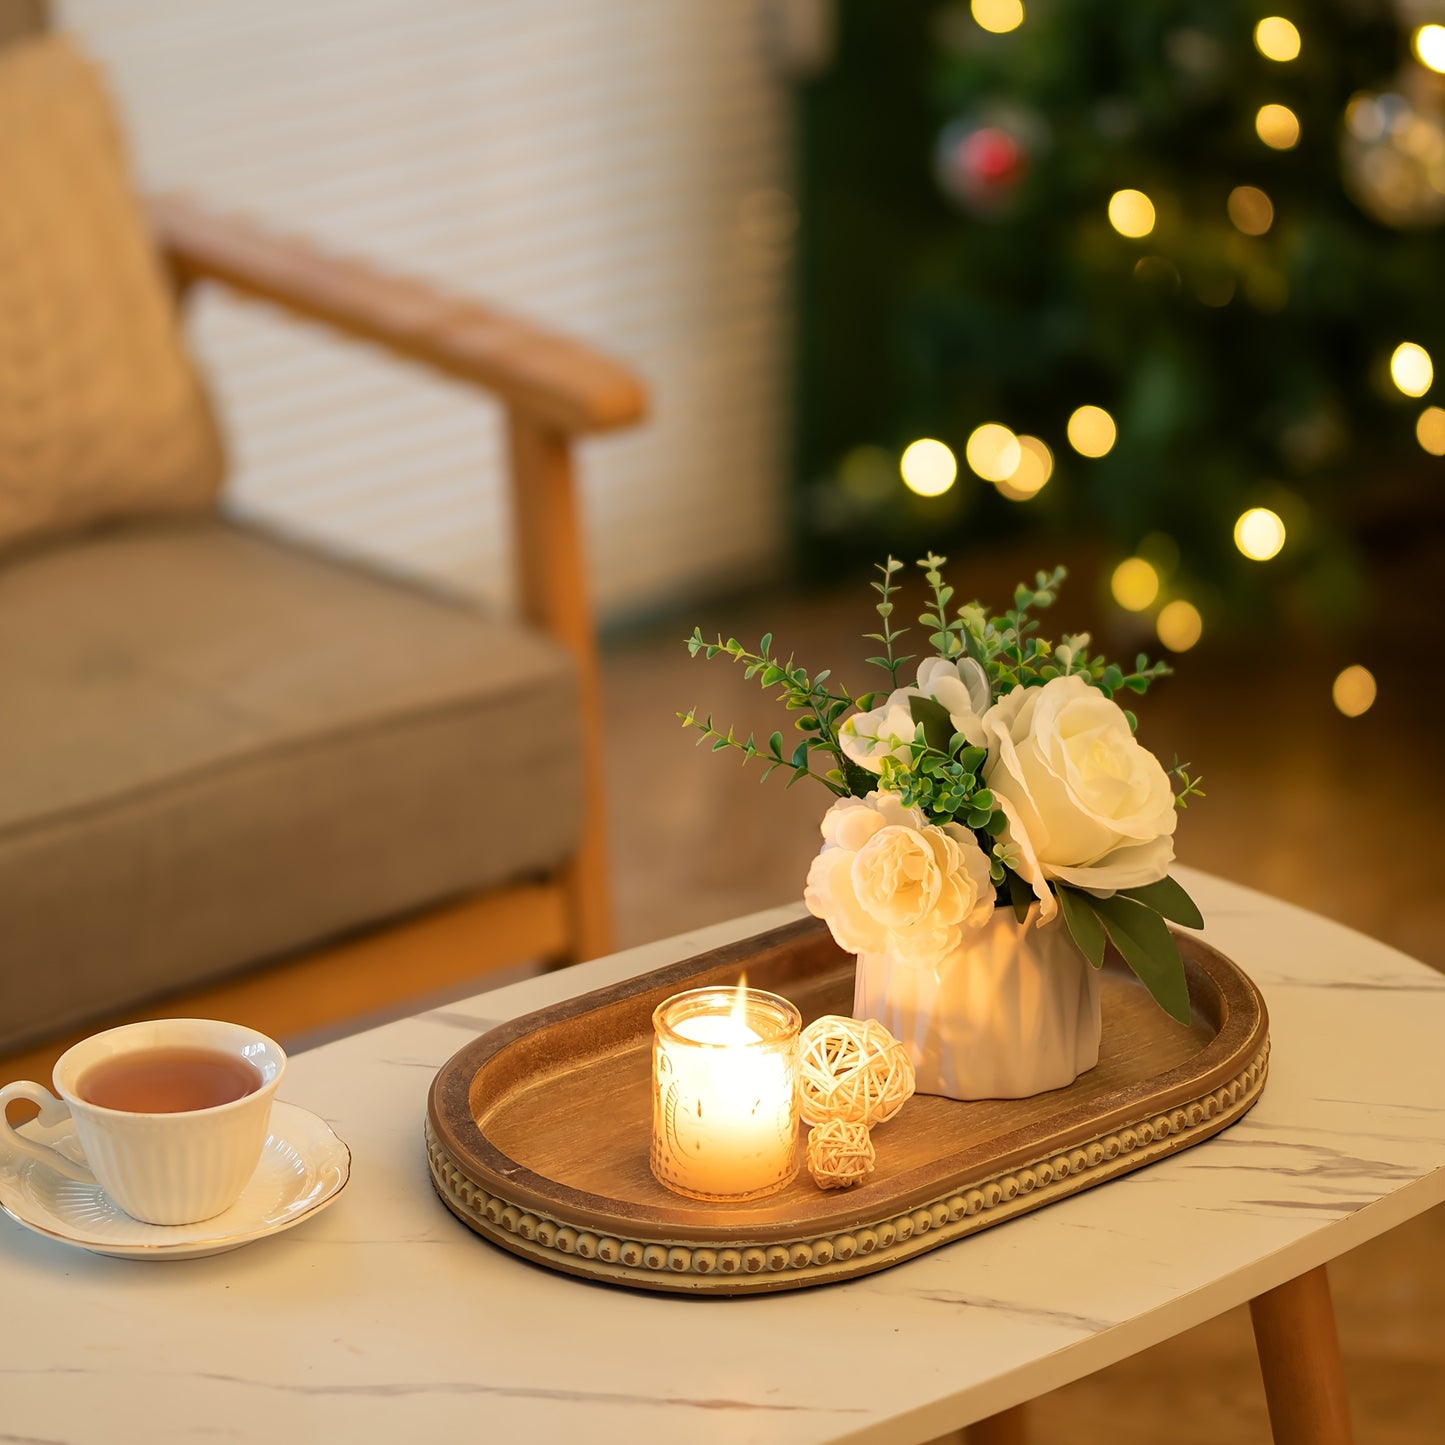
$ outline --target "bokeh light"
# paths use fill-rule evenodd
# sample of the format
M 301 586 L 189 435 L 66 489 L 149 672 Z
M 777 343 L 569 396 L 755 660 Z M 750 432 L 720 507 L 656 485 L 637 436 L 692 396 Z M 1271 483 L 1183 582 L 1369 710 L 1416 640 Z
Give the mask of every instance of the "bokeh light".
M 1416 435 L 1420 445 L 1427 452 L 1435 456 L 1445 456 L 1445 410 L 1437 406 L 1432 406 L 1425 409 L 1417 420 Z
M 1375 678 L 1366 667 L 1357 664 L 1346 667 L 1335 678 L 1332 689 L 1332 698 L 1339 711 L 1348 717 L 1359 717 L 1372 706 L 1377 696 L 1377 686 Z
M 891 494 L 894 486 L 894 458 L 881 447 L 870 444 L 862 444 L 849 450 L 840 461 L 838 469 L 839 480 L 843 491 L 861 502 L 875 504 L 883 501 Z
M 1294 112 L 1285 106 L 1271 103 L 1260 107 L 1256 117 L 1256 130 L 1259 137 L 1267 146 L 1279 150 L 1293 149 L 1300 137 L 1300 123 Z
M 1405 342 L 1398 345 L 1390 359 L 1390 374 L 1395 385 L 1404 394 L 1411 397 L 1422 397 L 1430 388 L 1433 381 L 1433 364 L 1430 355 L 1424 348 L 1413 342 Z
M 1139 190 L 1125 189 L 1114 193 L 1108 204 L 1108 217 L 1111 224 L 1118 233 L 1128 238 L 1136 239 L 1149 235 L 1154 228 L 1156 217 L 1155 207 L 1149 197 Z
M 1017 439 L 1021 454 L 1019 464 L 1011 475 L 997 484 L 999 493 L 1011 501 L 1026 501 L 1034 497 L 1048 482 L 1052 474 L 1054 463 L 1051 451 L 1043 441 L 1033 436 L 1021 435 Z
M 1111 591 L 1116 602 L 1128 611 L 1142 611 L 1148 608 L 1158 596 L 1160 585 L 1158 573 L 1147 560 L 1137 556 L 1123 560 L 1115 569 L 1111 578 Z
M 918 495 L 928 497 L 941 495 L 953 485 L 958 471 L 956 458 L 950 448 L 937 439 L 925 438 L 914 441 L 903 452 L 900 462 L 900 471 L 905 485 Z
M 1423 65 L 1435 72 L 1445 74 L 1445 25 L 1437 24 L 1427 24 L 1417 30 L 1414 37 L 1414 49 L 1417 57 Z
M 996 483 L 1004 481 L 1018 469 L 1023 454 L 1018 437 L 1008 428 L 996 423 L 984 423 L 971 433 L 966 444 L 965 455 L 969 466 L 981 478 Z
M 1181 597 L 1166 604 L 1160 611 L 1156 620 L 1157 635 L 1163 645 L 1176 653 L 1186 651 L 1195 646 L 1200 639 L 1203 626 L 1201 614 L 1193 604 Z
M 1255 186 L 1241 185 L 1231 191 L 1227 201 L 1227 209 L 1230 220 L 1238 230 L 1247 235 L 1258 236 L 1267 233 L 1274 220 L 1274 209 L 1268 194 Z
M 1301 46 L 1300 33 L 1294 24 L 1284 17 L 1272 16 L 1261 20 L 1256 26 L 1254 36 L 1255 44 L 1260 53 L 1268 59 L 1278 62 L 1287 62 L 1295 59 L 1299 55 Z
M 1100 406 L 1086 405 L 1074 410 L 1067 423 L 1067 435 L 1070 445 L 1083 456 L 1097 458 L 1106 455 L 1114 446 L 1117 435 L 1117 430 L 1112 416 Z
M 1234 528 L 1234 541 L 1239 551 L 1250 560 L 1265 561 L 1276 556 L 1285 544 L 1286 530 L 1280 515 L 1268 508 L 1257 507 L 1248 510 L 1239 517 Z
M 980 27 L 992 33 L 1008 33 L 1023 23 L 1025 13 L 1021 0 L 971 0 L 971 14 Z

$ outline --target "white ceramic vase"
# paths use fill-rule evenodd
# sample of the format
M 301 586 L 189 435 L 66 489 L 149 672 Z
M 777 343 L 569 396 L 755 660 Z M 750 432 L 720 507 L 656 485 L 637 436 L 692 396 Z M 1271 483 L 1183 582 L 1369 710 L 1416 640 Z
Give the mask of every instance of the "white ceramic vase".
M 877 1019 L 906 1045 L 917 1072 L 917 1091 L 960 1099 L 1019 1098 L 1066 1086 L 1097 1063 L 1101 1031 L 1099 977 L 1073 943 L 1060 915 L 1043 927 L 1034 926 L 1035 909 L 1022 926 L 1008 907 L 999 907 L 985 929 L 934 967 L 924 968 L 872 953 L 857 956 L 854 1016 Z

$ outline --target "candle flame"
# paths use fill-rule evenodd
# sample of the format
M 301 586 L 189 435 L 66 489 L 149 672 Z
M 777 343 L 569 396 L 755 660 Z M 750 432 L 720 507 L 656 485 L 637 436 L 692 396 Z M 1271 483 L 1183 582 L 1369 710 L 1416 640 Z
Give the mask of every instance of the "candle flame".
M 746 1002 L 747 984 L 745 971 L 740 977 L 734 994 L 734 998 L 729 1017 L 738 1037 L 742 1037 L 751 1031 L 748 1024 Z

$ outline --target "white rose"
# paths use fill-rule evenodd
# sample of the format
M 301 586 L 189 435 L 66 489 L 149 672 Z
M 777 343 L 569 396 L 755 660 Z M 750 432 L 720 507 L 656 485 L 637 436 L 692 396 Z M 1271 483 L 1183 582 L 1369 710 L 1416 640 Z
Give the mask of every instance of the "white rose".
M 916 696 L 933 698 L 949 712 L 954 731 L 965 736 L 973 745 L 984 745 L 982 717 L 989 707 L 990 693 L 984 669 L 974 660 L 965 656 L 954 662 L 941 657 L 929 657 L 919 664 L 917 685 L 895 689 L 884 703 L 870 711 L 851 715 L 839 728 L 839 742 L 849 759 L 873 773 L 881 772 L 883 759 L 890 756 L 905 763 L 910 757 L 909 746 L 915 737 L 916 727 L 909 700 Z
M 1036 926 L 1040 926 L 1052 920 L 1058 910 L 1057 898 L 1048 883 L 1028 833 L 1023 827 L 1017 810 L 1008 798 L 999 793 L 995 800 L 1007 819 L 1007 826 L 1002 836 L 1004 843 L 1012 844 L 1007 861 L 1012 869 L 1029 887 L 1036 897 L 1039 911 L 1035 917 Z
M 938 826 L 926 823 L 920 810 L 905 807 L 894 792 L 875 791 L 864 799 L 846 798 L 834 804 L 822 821 L 823 847 L 810 868 L 804 895 L 808 910 L 826 922 L 840 947 L 853 953 L 876 953 L 925 966 L 935 965 L 961 944 L 965 930 L 980 927 L 991 916 L 995 899 L 987 857 L 971 832 L 955 824 Z
M 1064 676 L 1037 688 L 1019 688 L 1001 698 L 983 719 L 991 755 L 984 774 L 986 784 L 1006 807 L 1011 826 L 1003 836 L 1031 852 L 1044 876 L 1100 894 L 1149 884 L 1165 877 L 1172 859 L 1176 812 L 1170 780 L 1156 758 L 1135 740 L 1122 708 L 1077 676 Z

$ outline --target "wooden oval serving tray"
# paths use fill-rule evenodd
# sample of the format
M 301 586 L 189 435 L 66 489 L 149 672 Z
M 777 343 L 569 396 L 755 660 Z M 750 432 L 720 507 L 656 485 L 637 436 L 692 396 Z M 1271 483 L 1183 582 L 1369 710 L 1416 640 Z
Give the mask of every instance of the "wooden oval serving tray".
M 1266 1009 L 1255 985 L 1229 960 L 1196 938 L 1180 934 L 1195 1020 L 1188 1029 L 1169 1019 L 1116 957 L 1107 958 L 1102 977 L 1104 1024 L 1100 1064 L 1069 1087 L 1022 1100 L 963 1102 L 920 1094 L 875 1134 L 877 1172 L 851 1191 L 821 1191 L 804 1171 L 784 1192 L 738 1206 L 694 1202 L 667 1192 L 650 1174 L 652 1011 L 661 1000 L 687 987 L 733 983 L 744 968 L 750 984 L 793 999 L 806 1019 L 851 1011 L 854 963 L 811 918 L 514 1020 L 472 1041 L 442 1067 L 431 1088 L 425 1139 L 433 1181 L 445 1204 L 471 1229 L 516 1254 L 563 1272 L 650 1290 L 729 1295 L 804 1287 L 878 1270 L 1114 1177 L 1210 1137 L 1249 1110 L 1264 1085 L 1269 1047 Z

